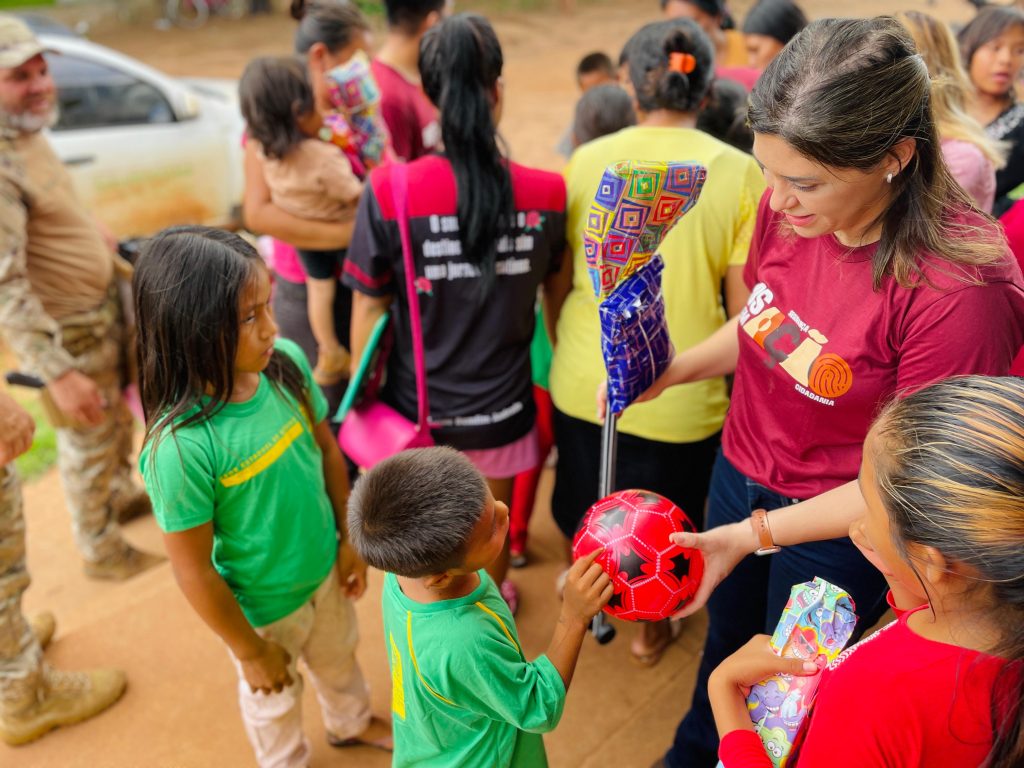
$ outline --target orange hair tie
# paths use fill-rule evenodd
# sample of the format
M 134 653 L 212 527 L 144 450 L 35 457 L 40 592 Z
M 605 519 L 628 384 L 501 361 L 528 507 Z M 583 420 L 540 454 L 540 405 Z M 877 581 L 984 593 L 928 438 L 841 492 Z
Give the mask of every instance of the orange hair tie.
M 674 52 L 669 55 L 669 70 L 688 75 L 694 71 L 697 63 L 693 54 L 682 52 Z

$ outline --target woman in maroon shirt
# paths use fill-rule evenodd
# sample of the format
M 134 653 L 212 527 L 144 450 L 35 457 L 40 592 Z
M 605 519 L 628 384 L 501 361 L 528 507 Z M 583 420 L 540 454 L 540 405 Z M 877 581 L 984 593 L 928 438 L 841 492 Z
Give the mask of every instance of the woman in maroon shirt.
M 684 612 L 689 615 L 707 600 L 710 624 L 693 703 L 664 762 L 671 767 L 716 765 L 717 739 L 707 695 L 708 674 L 757 632 L 772 631 L 793 585 L 819 576 L 846 589 L 856 599 L 862 627 L 870 627 L 885 610 L 885 583 L 846 537 L 850 524 L 863 513 L 863 500 L 856 484 L 862 442 L 881 403 L 954 374 L 1005 374 L 1024 337 L 1024 282 L 992 218 L 978 211 L 944 166 L 929 103 L 930 77 L 905 30 L 893 19 L 864 20 L 822 20 L 810 25 L 770 64 L 751 94 L 750 121 L 755 137 L 753 153 L 763 168 L 769 188 L 762 201 L 745 275 L 751 294 L 745 311 L 709 339 L 679 355 L 648 396 L 668 386 L 735 372 L 734 393 L 709 493 L 707 533 L 681 537 L 680 544 L 702 548 L 708 565 L 697 601 Z

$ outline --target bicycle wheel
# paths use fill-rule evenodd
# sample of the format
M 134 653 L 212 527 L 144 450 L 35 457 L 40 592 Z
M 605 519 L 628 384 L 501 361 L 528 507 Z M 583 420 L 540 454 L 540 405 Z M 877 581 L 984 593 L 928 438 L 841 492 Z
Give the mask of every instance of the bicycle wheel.
M 209 16 L 209 8 L 207 0 L 166 0 L 166 17 L 179 27 L 186 28 L 196 28 L 205 24 Z

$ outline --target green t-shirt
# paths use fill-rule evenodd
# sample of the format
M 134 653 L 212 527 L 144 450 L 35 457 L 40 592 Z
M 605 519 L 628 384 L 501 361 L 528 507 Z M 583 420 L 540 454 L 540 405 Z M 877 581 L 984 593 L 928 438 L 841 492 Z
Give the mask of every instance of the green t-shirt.
M 140 455 L 140 467 L 160 527 L 166 532 L 184 531 L 212 521 L 214 533 L 212 563 L 231 589 L 248 621 L 255 627 L 269 624 L 297 610 L 315 591 L 333 567 L 337 554 L 335 518 L 323 475 L 323 457 L 311 430 L 327 415 L 327 401 L 313 381 L 310 367 L 298 345 L 281 339 L 274 346 L 295 361 L 302 370 L 314 413 L 312 422 L 296 400 L 261 375 L 255 394 L 246 402 L 230 403 L 208 420 L 190 425 L 162 438 L 153 453 L 149 442 Z
M 424 604 L 405 597 L 394 574 L 386 574 L 382 600 L 385 636 L 392 676 L 392 704 L 394 743 L 393 768 L 416 766 L 423 768 L 543 768 L 548 765 L 541 736 L 556 726 L 564 709 L 565 689 L 561 677 L 549 659 L 543 655 L 529 663 L 523 655 L 512 616 L 489 575 L 480 570 L 480 586 L 464 598 Z

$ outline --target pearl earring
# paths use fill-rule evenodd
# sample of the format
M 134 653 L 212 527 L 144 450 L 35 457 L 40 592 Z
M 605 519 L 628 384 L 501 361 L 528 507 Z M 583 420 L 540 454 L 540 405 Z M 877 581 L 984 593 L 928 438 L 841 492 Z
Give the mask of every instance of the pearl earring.
M 891 172 L 889 172 L 886 177 L 886 179 L 887 183 L 891 184 L 892 183 L 894 174 Z

